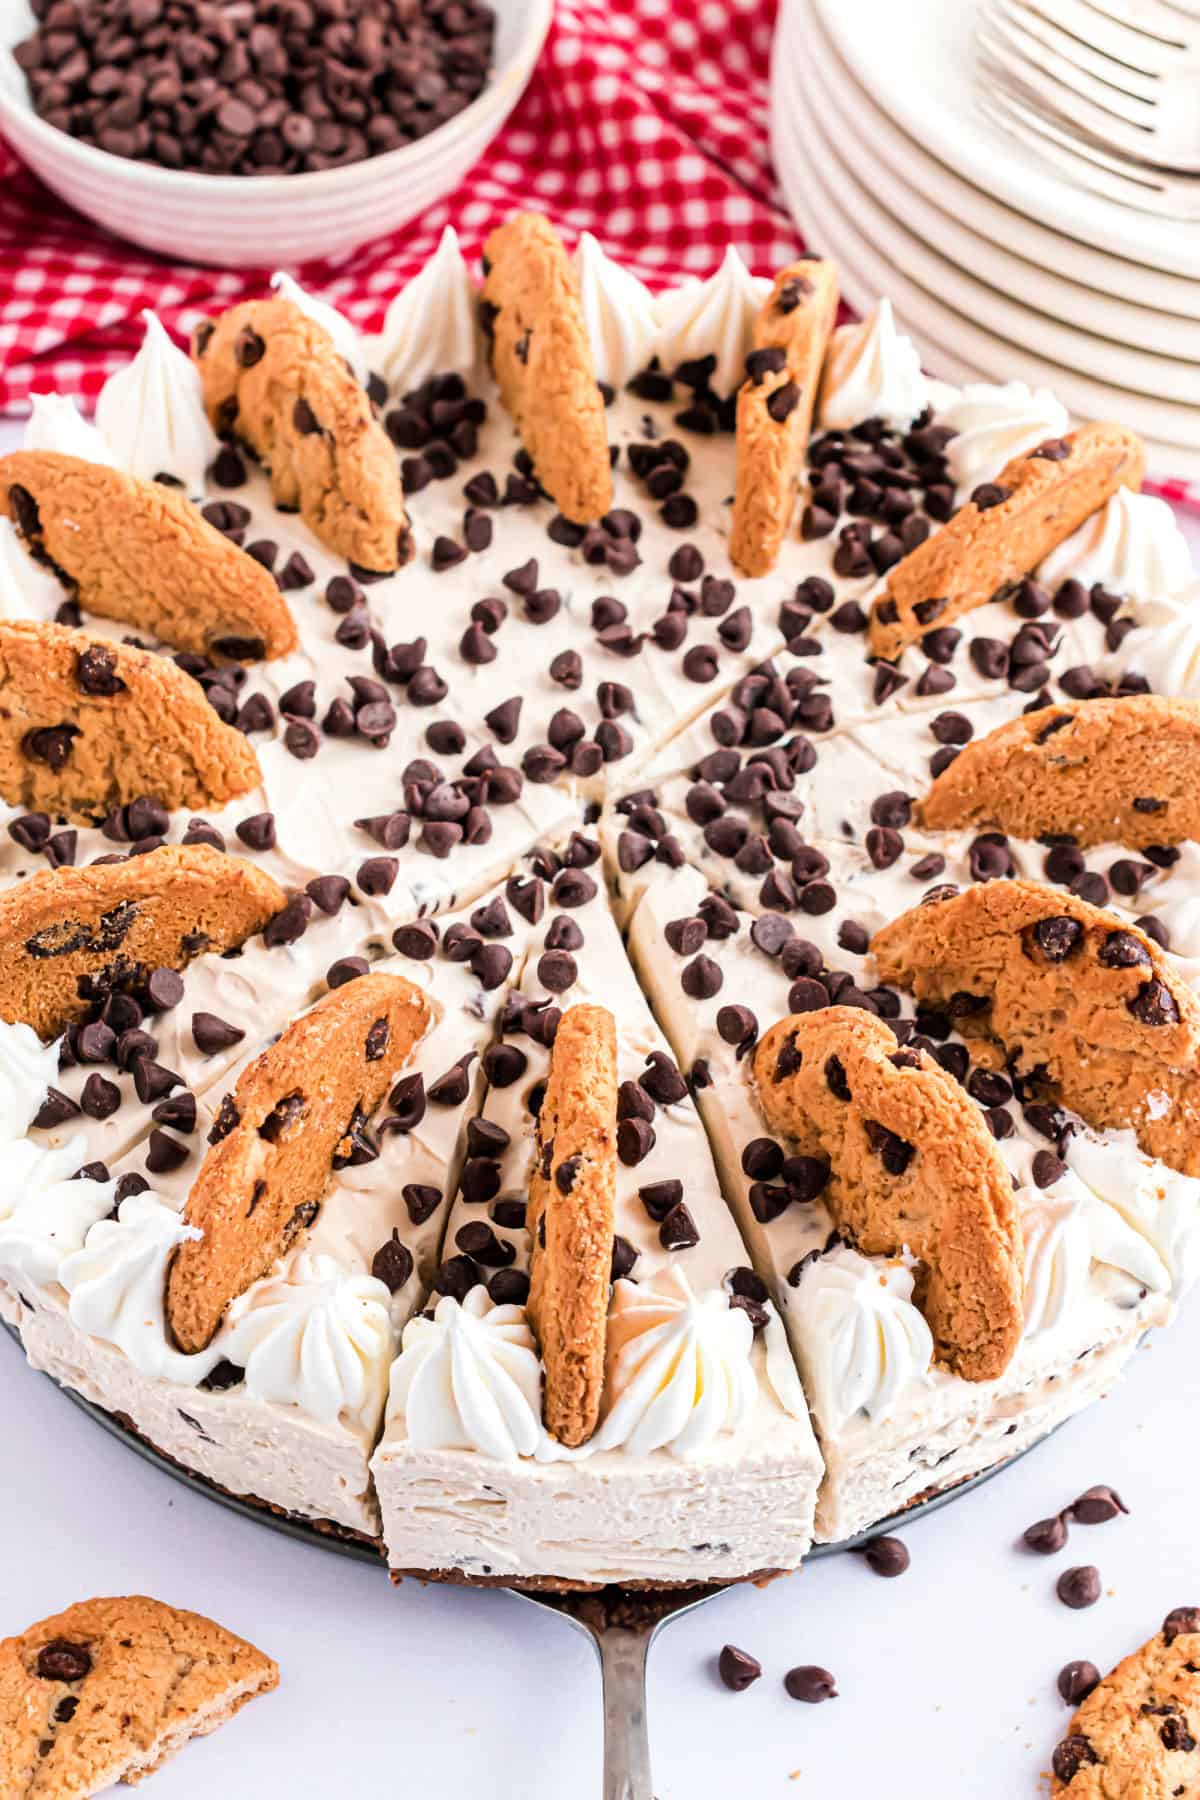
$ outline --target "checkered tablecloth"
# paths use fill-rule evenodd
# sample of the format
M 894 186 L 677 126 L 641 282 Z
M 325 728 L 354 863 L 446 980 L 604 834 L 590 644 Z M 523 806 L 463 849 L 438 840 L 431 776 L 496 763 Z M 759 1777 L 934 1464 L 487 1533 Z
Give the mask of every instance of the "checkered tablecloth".
M 311 262 L 294 272 L 366 330 L 378 330 L 388 300 L 433 251 L 446 222 L 455 223 L 468 255 L 475 255 L 492 226 L 520 206 L 539 206 L 573 239 L 585 227 L 655 289 L 685 274 L 708 275 L 731 240 L 757 272 L 770 272 L 803 247 L 776 185 L 767 142 L 767 82 L 776 0 L 559 0 L 550 34 L 530 87 L 503 133 L 453 195 L 405 229 L 338 259 Z M 132 354 L 141 340 L 140 310 L 151 306 L 182 341 L 198 316 L 263 290 L 269 270 L 227 271 L 170 262 L 118 241 L 62 205 L 26 172 L 0 139 L 0 413 L 22 413 L 31 392 L 56 387 L 91 403 L 106 377 Z M 1200 506 L 1200 489 L 1178 482 L 1169 497 Z

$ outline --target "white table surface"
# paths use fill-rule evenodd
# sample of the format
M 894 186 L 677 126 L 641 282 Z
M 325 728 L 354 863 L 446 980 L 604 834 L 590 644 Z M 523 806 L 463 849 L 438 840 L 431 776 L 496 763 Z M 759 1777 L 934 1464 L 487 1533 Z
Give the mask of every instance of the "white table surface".
M 657 1800 L 792 1800 L 1016 1800 L 1046 1792 L 1039 1780 L 1069 1715 L 1054 1687 L 1062 1663 L 1084 1657 L 1107 1669 L 1180 1604 L 1200 1604 L 1200 1552 L 1195 1495 L 1200 1478 L 1200 1294 L 1174 1327 L 1139 1352 L 1117 1392 L 990 1483 L 904 1531 L 913 1565 L 898 1581 L 878 1579 L 857 1556 L 829 1557 L 763 1590 L 733 1589 L 667 1629 L 651 1655 L 650 1714 Z M 0 1633 L 12 1632 L 85 1596 L 140 1592 L 207 1613 L 276 1656 L 282 1686 L 212 1737 L 189 1746 L 147 1789 L 158 1800 L 294 1800 L 298 1797 L 454 1800 L 591 1800 L 601 1794 L 600 1691 L 593 1653 L 574 1631 L 506 1594 L 388 1582 L 383 1573 L 281 1537 L 194 1494 L 117 1443 L 24 1363 L 18 1348 L 0 1333 L 0 1382 L 5 1422 L 0 1455 Z M 1101 1481 L 1121 1491 L 1131 1515 L 1104 1526 L 1075 1529 L 1064 1552 L 1046 1559 L 1015 1547 L 1023 1528 Z M 840 1697 L 816 1708 L 789 1700 L 781 1683 L 789 1667 L 811 1662 L 834 1671 Z M 1070 1612 L 1053 1593 L 1061 1569 L 1095 1562 L 1105 1582 L 1102 1600 L 1088 1612 Z M 738 1696 L 717 1681 L 715 1655 L 729 1641 L 761 1660 L 763 1679 Z M 14 443 L 14 429 L 0 422 L 0 452 Z M 1200 561 L 1200 526 L 1187 524 Z

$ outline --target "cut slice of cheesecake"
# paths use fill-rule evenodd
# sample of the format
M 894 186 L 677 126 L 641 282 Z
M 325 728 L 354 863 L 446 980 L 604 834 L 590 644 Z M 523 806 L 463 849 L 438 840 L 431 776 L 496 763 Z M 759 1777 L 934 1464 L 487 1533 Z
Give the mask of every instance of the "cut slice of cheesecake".
M 842 950 L 836 910 L 817 920 L 747 914 L 710 892 L 698 870 L 659 870 L 638 903 L 630 929 L 630 955 L 699 1104 L 725 1188 L 759 1274 L 787 1324 L 827 1466 L 817 1513 L 817 1539 L 839 1541 L 1016 1453 L 1110 1386 L 1148 1326 L 1166 1322 L 1200 1247 L 1200 1185 L 1140 1155 L 1129 1133 L 1092 1134 L 1026 1089 L 1022 1106 L 1007 1075 L 971 1059 L 948 1017 L 913 1013 L 908 999 L 879 986 L 863 939 Z M 961 1380 L 936 1361 L 933 1336 L 921 1310 L 921 1268 L 910 1255 L 866 1256 L 841 1237 L 823 1196 L 828 1172 L 773 1138 L 758 1102 L 752 1070 L 755 1044 L 778 1021 L 837 1003 L 877 1013 L 894 1027 L 898 1044 L 923 1048 L 960 1080 L 982 1109 L 1016 1189 L 1025 1261 L 1025 1332 L 1005 1371 L 988 1382 Z M 1138 1198 L 1122 1207 L 1120 1181 Z
M 660 1584 L 731 1580 L 797 1564 L 807 1547 L 820 1462 L 787 1342 L 722 1197 L 704 1131 L 687 1088 L 633 975 L 595 866 L 562 870 L 553 883 L 486 1067 L 489 1084 L 481 1115 L 467 1125 L 468 1152 L 430 1302 L 408 1327 L 393 1371 L 387 1421 L 373 1464 L 392 1569 L 452 1572 L 472 1580 L 577 1586 L 609 1581 Z M 527 1307 L 531 1242 L 526 1220 L 539 1152 L 561 1215 L 587 1187 L 589 1165 L 538 1133 L 559 1030 L 578 1017 L 609 1018 L 616 1040 L 616 1197 L 599 1425 L 576 1448 L 559 1441 L 542 1411 L 542 1356 Z

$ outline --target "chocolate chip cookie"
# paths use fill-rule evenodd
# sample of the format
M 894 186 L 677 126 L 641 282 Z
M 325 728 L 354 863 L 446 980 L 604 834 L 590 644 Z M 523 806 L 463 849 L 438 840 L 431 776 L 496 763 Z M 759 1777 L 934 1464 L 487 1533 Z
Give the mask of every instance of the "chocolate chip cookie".
M 1181 1607 L 1168 1614 L 1159 1633 L 1124 1660 L 1090 1692 L 1072 1718 L 1069 1729 L 1052 1754 L 1053 1795 L 1080 1800 L 1174 1800 L 1200 1793 L 1200 1607 Z

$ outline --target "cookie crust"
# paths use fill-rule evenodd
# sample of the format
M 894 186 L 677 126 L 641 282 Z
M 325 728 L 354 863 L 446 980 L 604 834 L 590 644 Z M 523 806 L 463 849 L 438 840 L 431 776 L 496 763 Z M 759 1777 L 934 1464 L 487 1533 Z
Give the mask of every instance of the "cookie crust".
M 1024 1329 L 1022 1240 L 1009 1176 L 978 1110 L 955 1080 L 922 1051 L 900 1047 L 884 1022 L 856 1009 L 838 1006 L 781 1020 L 766 1032 L 755 1050 L 753 1066 L 759 1104 L 772 1135 L 784 1137 L 799 1153 L 828 1161 L 831 1173 L 824 1194 L 837 1223 L 866 1254 L 899 1256 L 906 1248 L 925 1265 L 916 1291 L 943 1362 L 966 1381 L 990 1380 L 1004 1373 Z
M 241 731 L 220 721 L 199 684 L 168 658 L 59 625 L 0 620 L 0 797 L 7 803 L 60 815 L 79 825 L 100 822 L 113 808 L 143 796 L 159 800 L 170 809 L 219 807 L 259 785 L 261 775 L 255 753 Z
M 268 571 L 206 521 L 185 495 L 161 483 L 139 480 L 107 466 L 52 452 L 19 451 L 0 458 L 0 513 L 11 518 L 31 554 L 52 567 L 88 613 L 123 621 L 181 650 L 225 660 L 247 661 L 288 655 L 299 642 L 289 606 Z
M 260 930 L 286 903 L 286 893 L 270 876 L 245 860 L 202 845 L 168 846 L 116 863 L 47 870 L 0 894 L 0 1019 L 29 1024 L 44 1040 L 55 1036 L 72 1020 L 85 1018 L 105 993 L 139 986 L 155 967 L 183 968 L 195 955 L 232 949 Z
M 1139 490 L 1144 475 L 1145 449 L 1136 434 L 1115 424 L 1097 423 L 1011 459 L 994 483 L 983 484 L 943 528 L 902 559 L 888 574 L 886 589 L 873 604 L 868 632 L 872 655 L 893 661 L 933 625 L 944 627 L 963 614 L 990 601 L 1000 588 L 1023 577 L 1075 530 L 1122 485 Z
M 617 1048 L 614 1016 L 603 1007 L 582 1003 L 563 1012 L 551 1055 L 550 1073 L 538 1121 L 535 1164 L 530 1186 L 528 1222 L 532 1246 L 528 1311 L 540 1343 L 545 1370 L 543 1417 L 548 1432 L 570 1447 L 586 1442 L 598 1424 L 604 1377 L 604 1360 L 615 1221 L 617 1161 Z
M 228 1304 L 264 1273 L 316 1216 L 333 1170 L 352 1160 L 356 1137 L 431 1024 L 434 1012 L 428 996 L 399 976 L 369 973 L 329 993 L 244 1069 L 231 1094 L 226 1094 L 209 1137 L 210 1147 L 187 1200 L 184 1217 L 202 1236 L 181 1245 L 167 1272 L 167 1321 L 178 1346 L 191 1353 L 207 1347 Z
M 1200 702 L 1146 695 L 1056 704 L 1014 719 L 965 746 L 933 784 L 921 807 L 922 824 L 934 831 L 987 825 L 1029 840 L 1050 833 L 1069 833 L 1081 848 L 1111 842 L 1138 848 L 1200 838 Z
M 373 414 L 371 404 L 324 329 L 288 300 L 244 301 L 196 328 L 191 352 L 201 377 L 205 405 L 215 431 L 236 433 L 269 470 L 273 496 L 279 507 L 299 512 L 320 541 L 337 554 L 374 573 L 391 573 L 410 559 L 412 548 L 395 451 Z
M 1016 1059 L 1023 1073 L 1043 1080 L 1095 1129 L 1133 1127 L 1142 1150 L 1187 1175 L 1200 1175 L 1200 1004 L 1152 939 L 1115 915 L 1042 883 L 1003 880 L 928 900 L 885 927 L 871 941 L 880 979 L 948 1010 L 965 1036 L 992 1038 Z
M 797 483 L 803 469 L 825 353 L 837 314 L 838 288 L 836 266 L 828 261 L 802 259 L 781 270 L 758 317 L 754 334 L 755 348 L 747 362 L 748 378 L 739 391 L 737 406 L 737 474 L 730 548 L 731 560 L 748 576 L 766 575 L 776 562 L 794 513 Z
M 0 1643 L 0 1789 L 9 1800 L 58 1800 L 97 1793 L 120 1781 L 135 1786 L 191 1739 L 216 1729 L 253 1698 L 278 1686 L 278 1665 L 257 1648 L 206 1618 L 141 1595 L 85 1600 Z
M 537 478 L 569 521 L 593 523 L 612 507 L 613 489 L 604 410 L 575 278 L 561 241 L 545 216 L 522 212 L 494 230 L 485 243 L 481 315 L 488 338 L 490 362 L 503 399 L 532 458 Z

